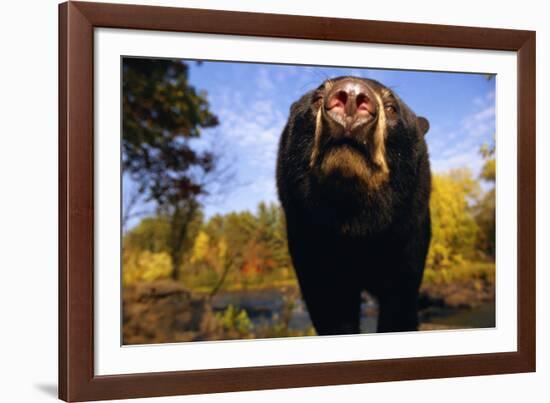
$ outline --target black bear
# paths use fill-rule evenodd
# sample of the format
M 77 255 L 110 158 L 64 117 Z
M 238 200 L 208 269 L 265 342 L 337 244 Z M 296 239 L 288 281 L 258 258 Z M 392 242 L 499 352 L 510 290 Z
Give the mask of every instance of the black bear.
M 319 335 L 360 333 L 360 315 L 361 293 L 364 289 L 377 298 L 379 305 L 378 332 L 387 332 L 416 330 L 418 325 L 418 295 L 431 235 L 429 204 L 431 177 L 427 147 L 424 137 L 429 127 L 427 119 L 417 116 L 394 92 L 377 81 L 347 76 L 327 80 L 315 90 L 308 92 L 292 105 L 289 118 L 280 140 L 277 164 L 277 188 L 286 218 L 289 250 L 305 302 L 315 329 Z

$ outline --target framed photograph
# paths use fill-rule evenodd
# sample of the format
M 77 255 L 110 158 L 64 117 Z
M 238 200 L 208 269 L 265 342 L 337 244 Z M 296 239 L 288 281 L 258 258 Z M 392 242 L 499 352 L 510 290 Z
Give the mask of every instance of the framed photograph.
M 526 372 L 535 371 L 535 32 L 527 31 L 68 1 L 59 6 L 59 397 L 68 402 Z

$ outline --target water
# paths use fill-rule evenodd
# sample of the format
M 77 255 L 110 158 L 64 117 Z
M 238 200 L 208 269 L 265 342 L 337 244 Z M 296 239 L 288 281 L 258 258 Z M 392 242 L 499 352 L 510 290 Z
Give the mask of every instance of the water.
M 311 327 L 311 322 L 306 308 L 296 290 L 287 290 L 270 289 L 266 290 L 260 290 L 225 292 L 216 295 L 213 300 L 214 311 L 221 312 L 231 305 L 238 309 L 244 309 L 254 325 L 274 324 L 283 314 L 289 303 L 293 304 L 291 312 L 289 326 L 291 330 L 305 330 Z M 448 329 L 471 328 L 487 328 L 495 326 L 495 302 L 487 302 L 473 309 L 429 308 L 420 312 L 421 329 Z M 360 324 L 362 333 L 376 333 L 377 317 L 377 305 L 372 299 L 368 299 L 362 303 L 361 309 L 362 315 Z
M 486 302 L 477 307 L 469 309 L 457 309 L 453 310 L 442 308 L 431 312 L 428 319 L 426 322 L 441 326 L 441 327 L 456 328 L 488 328 L 495 327 L 495 304 L 492 302 Z

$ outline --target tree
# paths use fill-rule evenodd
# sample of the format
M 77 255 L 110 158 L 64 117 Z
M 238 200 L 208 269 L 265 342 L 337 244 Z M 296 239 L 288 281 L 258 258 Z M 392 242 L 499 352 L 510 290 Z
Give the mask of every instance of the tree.
M 152 273 L 166 274 L 165 266 L 169 263 L 169 273 L 171 276 L 173 268 L 170 243 L 171 241 L 172 224 L 169 217 L 162 215 L 143 218 L 138 225 L 133 228 L 126 233 L 123 238 L 123 273 L 125 278 L 134 280 L 138 279 L 145 280 L 151 279 L 152 275 L 147 275 L 143 276 L 136 273 L 148 270 Z M 202 212 L 199 210 L 191 220 L 187 227 L 186 235 L 182 243 L 181 249 L 190 253 L 191 247 L 202 223 L 203 219 Z M 150 263 L 154 265 L 160 261 L 153 259 L 159 255 L 163 255 L 163 269 L 161 272 L 158 268 L 147 268 L 146 265 Z
M 122 145 L 123 151 L 122 168 L 138 185 L 145 202 L 155 201 L 160 215 L 166 217 L 169 223 L 167 242 L 168 252 L 172 262 L 172 277 L 177 280 L 184 253 L 184 242 L 191 222 L 199 209 L 198 197 L 207 193 L 206 178 L 215 171 L 216 156 L 210 151 L 196 151 L 191 144 L 191 139 L 201 137 L 202 129 L 218 125 L 218 118 L 210 111 L 205 92 L 199 92 L 189 84 L 187 64 L 177 60 L 157 59 L 123 58 L 123 132 Z
M 494 144 L 490 146 L 486 144 L 480 148 L 480 154 L 484 157 L 485 161 L 484 165 L 480 174 L 480 178 L 486 181 L 494 183 L 496 178 L 496 161 L 494 157 L 495 149 Z
M 170 225 L 168 218 L 163 216 L 158 216 L 154 217 L 144 217 L 139 224 L 133 228 L 124 236 L 123 241 L 124 248 L 128 248 L 133 250 L 146 251 L 154 253 L 165 252 L 169 251 L 168 241 L 169 237 Z
M 271 265 L 267 265 L 267 269 L 281 269 L 285 270 L 291 268 L 290 256 L 288 254 L 284 213 L 280 206 L 275 203 L 266 204 L 262 202 L 258 206 L 258 241 L 266 245 L 267 255 L 267 259 Z
M 471 254 L 476 238 L 477 226 L 472 214 L 468 201 L 476 195 L 478 189 L 468 170 L 455 171 L 445 174 L 433 175 L 432 192 L 430 204 L 432 224 L 432 238 L 427 260 L 428 267 L 435 269 L 445 269 L 454 264 L 461 263 L 466 255 Z
M 487 256 L 495 258 L 496 220 L 495 190 L 494 185 L 496 177 L 495 143 L 490 145 L 485 144 L 480 149 L 480 154 L 484 157 L 485 161 L 480 174 L 480 179 L 492 184 L 494 186 L 490 190 L 485 193 L 476 207 L 475 217 L 479 227 L 477 239 L 477 248 Z
M 124 266 L 123 275 L 123 284 L 130 284 L 139 281 L 152 281 L 169 276 L 171 271 L 171 257 L 165 252 L 154 253 L 147 250 L 138 250 L 136 251 L 126 248 L 123 253 L 123 262 Z

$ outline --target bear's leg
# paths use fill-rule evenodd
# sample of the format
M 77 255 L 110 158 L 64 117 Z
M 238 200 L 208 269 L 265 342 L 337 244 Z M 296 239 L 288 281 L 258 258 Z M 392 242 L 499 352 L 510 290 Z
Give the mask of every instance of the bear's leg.
M 314 327 L 319 335 L 330 335 L 353 334 L 360 333 L 360 290 L 356 288 L 356 284 L 340 281 L 337 276 L 321 275 L 322 270 L 317 267 L 317 271 L 314 275 L 308 276 L 304 272 L 299 270 L 299 279 L 301 291 Z
M 425 219 L 413 236 L 406 240 L 401 239 L 388 242 L 388 247 L 380 250 L 380 261 L 385 261 L 385 275 L 382 279 L 382 285 L 377 294 L 379 305 L 378 332 L 390 332 L 413 331 L 418 329 L 418 305 L 419 291 L 423 275 L 426 257 L 429 245 L 431 228 L 429 210 Z M 400 249 L 396 251 L 391 249 L 391 245 L 400 245 Z
M 288 239 L 289 249 L 304 301 L 313 324 L 319 335 L 355 334 L 360 332 L 359 322 L 360 308 L 360 286 L 348 269 L 346 262 L 339 255 L 334 245 L 327 241 L 314 230 L 308 231 L 308 225 L 294 226 L 293 221 L 289 219 L 288 230 Z
M 396 290 L 379 298 L 378 332 L 391 332 L 412 331 L 417 330 L 418 324 L 418 291 L 411 289 L 406 290 Z

